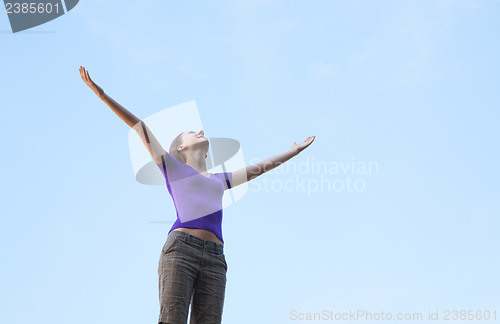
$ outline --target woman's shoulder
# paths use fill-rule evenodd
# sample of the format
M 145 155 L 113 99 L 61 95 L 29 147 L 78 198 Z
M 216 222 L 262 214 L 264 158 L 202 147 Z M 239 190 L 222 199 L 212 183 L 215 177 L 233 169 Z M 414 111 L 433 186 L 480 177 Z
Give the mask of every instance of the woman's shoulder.
M 230 189 L 232 186 L 232 172 L 220 172 L 218 173 L 213 173 L 212 175 L 214 176 L 222 182 L 225 190 Z
M 154 160 L 156 164 L 161 170 L 164 174 L 169 170 L 173 170 L 183 166 L 183 165 L 185 165 L 180 162 L 174 157 L 167 152 L 165 150 L 164 153 L 159 158 Z

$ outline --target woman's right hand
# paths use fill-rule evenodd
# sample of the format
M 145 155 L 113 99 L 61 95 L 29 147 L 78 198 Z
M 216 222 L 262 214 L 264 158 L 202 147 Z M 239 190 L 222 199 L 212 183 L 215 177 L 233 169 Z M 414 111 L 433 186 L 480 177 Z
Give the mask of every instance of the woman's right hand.
M 314 141 L 315 137 L 316 136 L 311 136 L 302 142 L 298 144 L 295 142 L 292 143 L 291 149 L 297 152 L 297 154 L 298 154 L 306 148 Z
M 85 83 L 93 90 L 96 95 L 100 97 L 102 96 L 104 92 L 103 89 L 93 82 L 89 75 L 88 71 L 86 71 L 84 67 L 80 66 L 80 68 L 79 70 L 82 78 Z

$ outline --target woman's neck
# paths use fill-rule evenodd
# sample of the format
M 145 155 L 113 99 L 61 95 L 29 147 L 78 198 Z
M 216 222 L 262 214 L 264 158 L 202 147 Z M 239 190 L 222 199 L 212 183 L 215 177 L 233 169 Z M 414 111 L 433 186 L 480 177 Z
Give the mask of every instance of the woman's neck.
M 194 152 L 186 156 L 186 164 L 190 166 L 194 169 L 200 173 L 205 173 L 207 172 L 206 167 L 205 154 L 200 151 L 196 152 Z

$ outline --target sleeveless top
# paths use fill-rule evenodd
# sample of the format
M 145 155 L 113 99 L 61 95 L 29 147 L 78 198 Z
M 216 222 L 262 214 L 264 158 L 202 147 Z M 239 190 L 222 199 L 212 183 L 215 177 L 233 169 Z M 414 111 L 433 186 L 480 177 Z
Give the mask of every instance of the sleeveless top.
M 177 228 L 194 228 L 207 230 L 213 233 L 223 242 L 222 231 L 222 198 L 225 190 L 232 188 L 232 172 L 214 173 L 208 178 L 198 172 L 189 165 L 180 163 L 178 160 L 165 151 L 164 157 L 161 164 L 156 163 L 160 169 L 165 178 L 168 191 L 172 197 L 176 210 L 177 218 L 169 232 Z

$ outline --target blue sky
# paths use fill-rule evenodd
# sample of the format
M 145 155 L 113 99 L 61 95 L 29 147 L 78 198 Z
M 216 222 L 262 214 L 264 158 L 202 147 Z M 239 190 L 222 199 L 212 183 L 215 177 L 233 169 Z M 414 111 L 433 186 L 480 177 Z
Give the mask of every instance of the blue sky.
M 229 137 L 240 141 L 247 165 L 268 158 L 313 135 L 317 137 L 310 147 L 285 164 L 250 182 L 246 196 L 224 210 L 223 232 L 228 271 L 223 323 L 268 323 L 325 322 L 294 319 L 292 314 L 368 312 L 375 313 L 422 313 L 425 323 L 429 310 L 438 312 L 442 322 L 448 310 L 500 311 L 499 192 L 500 52 L 499 1 L 215 1 L 191 2 L 153 1 L 84 1 L 58 19 L 26 31 L 12 34 L 6 13 L 0 19 L 0 56 L 2 112 L 2 209 L 0 230 L 2 323 L 156 323 L 159 314 L 157 269 L 160 253 L 176 213 L 166 187 L 142 185 L 134 179 L 127 139 L 129 128 L 81 80 L 77 67 L 85 66 L 94 80 L 112 97 L 141 119 L 180 103 L 195 100 L 208 137 Z M 300 164 L 311 166 L 326 164 L 329 168 L 320 172 L 292 170 Z M 323 190 L 304 190 L 300 183 L 313 187 L 324 181 Z M 370 163 L 378 167 L 368 173 L 359 168 Z M 352 166 L 356 166 L 336 173 L 334 165 Z M 348 190 L 349 181 L 358 185 L 358 190 Z

